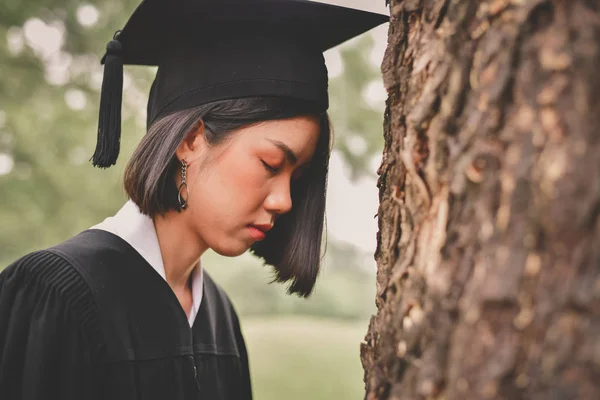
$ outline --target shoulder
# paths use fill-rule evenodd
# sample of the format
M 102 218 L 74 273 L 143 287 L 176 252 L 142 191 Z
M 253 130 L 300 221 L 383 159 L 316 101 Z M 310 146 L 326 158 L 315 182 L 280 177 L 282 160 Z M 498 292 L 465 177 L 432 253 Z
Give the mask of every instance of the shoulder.
M 0 307 L 14 304 L 14 307 L 22 306 L 19 311 L 25 315 L 28 308 L 34 309 L 44 304 L 48 307 L 61 308 L 68 315 L 71 311 L 84 325 L 91 322 L 93 313 L 89 312 L 95 308 L 92 292 L 80 274 L 67 259 L 50 250 L 40 250 L 26 255 L 17 260 L 4 269 L 0 274 Z
M 136 282 L 136 273 L 144 263 L 143 259 L 130 244 L 112 233 L 96 229 L 89 229 L 70 239 L 47 250 L 65 259 L 81 276 L 96 295 L 100 289 L 105 293 L 111 290 L 116 290 L 126 282 Z
M 6 268 L 0 275 L 0 287 L 15 287 L 37 285 L 44 289 L 48 289 L 52 288 L 59 292 L 67 294 L 74 289 L 77 289 L 78 284 L 83 283 L 71 263 L 59 255 L 49 250 L 40 250 L 26 255 L 15 261 Z
M 22 369 L 23 374 L 32 374 L 33 381 L 43 384 L 38 378 L 39 373 L 44 370 L 47 377 L 67 366 L 74 369 L 69 374 L 74 374 L 84 368 L 102 360 L 104 339 L 92 293 L 79 274 L 67 260 L 48 250 L 43 250 L 27 254 L 10 265 L 0 273 L 0 344 L 0 348 L 11 348 L 4 356 L 0 355 L 0 370 L 9 365 L 20 365 L 31 357 L 31 368 Z M 1 390 L 11 387 L 11 382 L 0 382 Z M 52 392 L 54 386 L 46 388 Z
M 77 268 L 79 260 L 89 261 L 99 261 L 105 264 L 109 263 L 115 260 L 122 260 L 125 258 L 130 258 L 137 254 L 129 244 L 119 237 L 109 232 L 97 229 L 89 229 L 75 236 L 64 242 L 49 249 L 49 251 L 59 255 L 67 260 Z
M 65 299 L 75 299 L 80 302 L 82 296 L 92 298 L 93 291 L 98 284 L 110 268 L 101 267 L 112 266 L 135 259 L 135 251 L 125 242 L 113 234 L 98 230 L 87 230 L 53 247 L 31 253 L 17 260 L 6 268 L 0 275 L 0 288 L 9 285 L 14 288 L 19 287 L 36 285 L 43 289 L 61 293 Z

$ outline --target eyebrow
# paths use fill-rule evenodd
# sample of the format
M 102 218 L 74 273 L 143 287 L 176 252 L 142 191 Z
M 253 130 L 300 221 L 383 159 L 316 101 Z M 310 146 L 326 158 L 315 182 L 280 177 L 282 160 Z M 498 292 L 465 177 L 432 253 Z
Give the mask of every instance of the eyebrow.
M 283 151 L 287 159 L 290 164 L 294 165 L 298 163 L 298 158 L 299 158 L 294 151 L 290 149 L 287 145 L 279 141 L 272 140 L 268 139 L 269 141 L 281 150 Z

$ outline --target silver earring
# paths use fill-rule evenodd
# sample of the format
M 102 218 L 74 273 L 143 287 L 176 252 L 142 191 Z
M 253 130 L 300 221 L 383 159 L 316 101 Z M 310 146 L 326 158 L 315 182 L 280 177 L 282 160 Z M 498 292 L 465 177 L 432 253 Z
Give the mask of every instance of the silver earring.
M 184 158 L 181 162 L 182 166 L 181 173 L 181 183 L 178 189 L 178 201 L 181 209 L 186 209 L 188 204 L 189 192 L 187 182 L 187 163 Z

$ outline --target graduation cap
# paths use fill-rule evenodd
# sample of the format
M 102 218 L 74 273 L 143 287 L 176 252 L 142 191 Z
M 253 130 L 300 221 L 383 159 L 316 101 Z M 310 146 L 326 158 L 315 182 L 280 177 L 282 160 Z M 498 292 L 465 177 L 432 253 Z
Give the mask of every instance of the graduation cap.
M 158 71 L 150 92 L 147 121 L 148 127 L 161 116 L 216 101 L 237 98 L 267 96 L 284 96 L 310 101 L 323 112 L 328 108 L 328 78 L 323 52 L 388 21 L 389 16 L 307 0 L 144 0 L 136 9 L 122 30 L 118 31 L 108 45 L 103 59 L 104 75 L 101 92 L 97 146 L 92 161 L 94 166 L 107 168 L 116 163 L 120 148 L 123 64 L 158 66 Z

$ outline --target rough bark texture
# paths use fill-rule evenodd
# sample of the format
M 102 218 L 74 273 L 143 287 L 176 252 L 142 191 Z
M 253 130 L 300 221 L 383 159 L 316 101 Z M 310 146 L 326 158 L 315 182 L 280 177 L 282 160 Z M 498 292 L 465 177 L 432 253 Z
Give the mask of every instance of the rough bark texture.
M 389 98 L 385 121 L 386 148 L 380 172 L 380 195 L 377 294 L 378 315 L 373 318 L 361 350 L 368 399 L 600 399 L 600 134 L 600 0 L 395 0 L 390 4 L 392 17 L 387 52 L 382 69 Z

